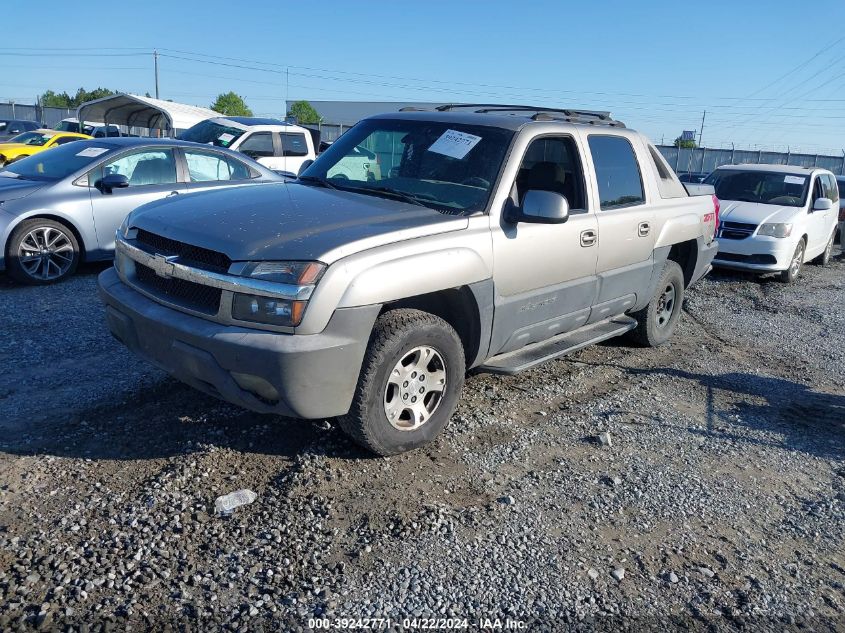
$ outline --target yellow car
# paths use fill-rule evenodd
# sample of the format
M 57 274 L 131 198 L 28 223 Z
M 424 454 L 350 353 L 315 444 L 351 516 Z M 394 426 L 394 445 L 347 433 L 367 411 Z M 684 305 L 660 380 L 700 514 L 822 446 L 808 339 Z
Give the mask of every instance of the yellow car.
M 39 129 L 22 133 L 0 144 L 0 167 L 38 152 L 70 142 L 85 139 L 92 139 L 90 135 L 45 129 Z

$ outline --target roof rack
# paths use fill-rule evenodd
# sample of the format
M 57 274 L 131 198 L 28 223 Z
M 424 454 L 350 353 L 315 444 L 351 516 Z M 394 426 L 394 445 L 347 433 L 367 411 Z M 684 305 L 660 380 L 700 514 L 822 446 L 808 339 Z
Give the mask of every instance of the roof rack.
M 458 109 L 472 109 L 478 114 L 493 113 L 532 113 L 531 119 L 537 121 L 561 121 L 577 123 L 585 123 L 595 125 L 606 125 L 614 127 L 625 127 L 624 123 L 613 119 L 609 111 L 596 111 L 573 109 L 562 109 L 522 105 L 488 104 L 446 104 L 435 108 L 438 112 L 446 112 Z

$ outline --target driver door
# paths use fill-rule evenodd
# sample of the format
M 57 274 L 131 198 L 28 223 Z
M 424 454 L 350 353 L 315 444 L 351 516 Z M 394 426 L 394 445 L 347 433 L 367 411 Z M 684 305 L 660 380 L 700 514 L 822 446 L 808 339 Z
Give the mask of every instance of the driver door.
M 170 147 L 156 147 L 127 152 L 100 165 L 88 174 L 93 218 L 100 250 L 104 253 L 112 253 L 115 247 L 115 234 L 126 215 L 143 204 L 185 192 L 187 186 L 178 178 L 175 151 Z M 110 174 L 121 174 L 126 176 L 129 181 L 129 187 L 112 189 L 111 193 L 101 192 L 95 185 L 102 177 Z
M 570 135 L 536 137 L 528 146 L 512 186 L 511 203 L 520 204 L 527 190 L 553 191 L 566 197 L 571 211 L 566 222 L 559 224 L 509 223 L 502 217 L 498 217 L 498 224 L 492 227 L 494 260 L 495 310 L 490 354 L 505 353 L 577 328 L 587 322 L 596 295 L 597 281 L 596 273 L 598 246 L 596 214 L 589 210 L 583 167 L 585 161 L 578 143 Z

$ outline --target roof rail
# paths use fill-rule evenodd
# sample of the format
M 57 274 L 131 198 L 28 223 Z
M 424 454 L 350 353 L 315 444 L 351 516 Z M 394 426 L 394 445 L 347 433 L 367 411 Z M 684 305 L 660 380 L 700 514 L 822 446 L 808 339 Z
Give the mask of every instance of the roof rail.
M 606 125 L 614 127 L 625 127 L 624 123 L 613 119 L 609 111 L 597 111 L 573 109 L 563 109 L 523 105 L 489 104 L 448 104 L 436 107 L 437 111 L 446 112 L 458 109 L 472 109 L 477 113 L 533 113 L 531 119 L 537 121 L 563 121 L 577 123 L 586 123 L 596 125 Z

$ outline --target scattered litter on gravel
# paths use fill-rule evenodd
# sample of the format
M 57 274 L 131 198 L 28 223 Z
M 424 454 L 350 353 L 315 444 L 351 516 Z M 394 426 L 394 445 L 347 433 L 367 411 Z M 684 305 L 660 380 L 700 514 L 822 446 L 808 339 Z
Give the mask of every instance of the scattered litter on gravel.
M 680 328 L 667 346 L 644 350 L 616 340 L 513 377 L 471 374 L 461 402 L 444 435 L 426 449 L 390 458 L 374 458 L 348 441 L 331 421 L 306 422 L 254 414 L 204 396 L 127 354 L 107 333 L 95 291 L 95 268 L 51 288 L 20 288 L 0 277 L 0 304 L 6 344 L 0 354 L 0 630 L 63 627 L 162 628 L 168 623 L 202 629 L 252 630 L 271 623 L 281 630 L 306 629 L 313 618 L 464 618 L 475 631 L 484 618 L 525 622 L 540 630 L 615 628 L 624 620 L 640 631 L 667 620 L 702 630 L 838 629 L 845 617 L 845 263 L 840 258 L 825 268 L 807 265 L 796 285 L 726 273 L 713 274 L 689 292 Z M 215 499 L 243 488 L 259 497 L 225 517 L 215 516 Z

